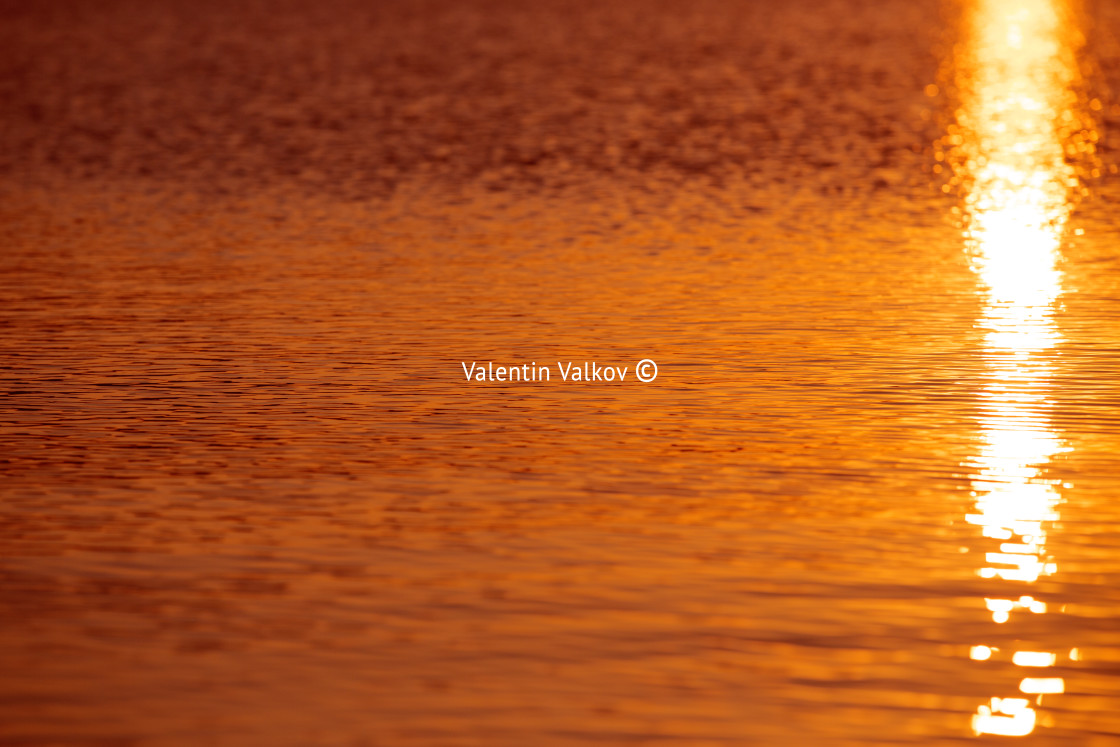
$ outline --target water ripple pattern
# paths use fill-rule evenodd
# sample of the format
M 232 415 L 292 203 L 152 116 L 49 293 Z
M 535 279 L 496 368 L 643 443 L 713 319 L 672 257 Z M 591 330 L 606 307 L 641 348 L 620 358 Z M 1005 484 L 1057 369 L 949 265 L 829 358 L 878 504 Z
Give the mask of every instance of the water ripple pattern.
M 1120 9 L 1039 2 L 619 0 L 390 0 L 52 1 L 7 4 L 0 35 L 0 737 L 0 744 L 472 747 L 603 745 L 953 745 L 1018 733 L 1022 743 L 1108 745 L 1120 738 L 1120 502 L 1120 255 L 1117 251 L 1120 56 L 1104 31 L 1120 25 Z M 550 365 L 549 381 L 466 381 L 462 363 Z M 631 366 L 627 382 L 561 382 L 557 361 Z M 658 364 L 654 382 L 635 382 L 632 366 L 647 357 Z

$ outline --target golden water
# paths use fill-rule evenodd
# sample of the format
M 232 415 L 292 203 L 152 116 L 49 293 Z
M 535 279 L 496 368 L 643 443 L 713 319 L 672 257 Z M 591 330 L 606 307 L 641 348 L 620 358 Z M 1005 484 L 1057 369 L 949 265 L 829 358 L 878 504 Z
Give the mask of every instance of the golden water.
M 477 1 L 363 9 L 340 0 L 277 12 L 233 5 L 182 8 L 168 18 L 140 8 L 13 17 L 3 59 L 12 105 L 0 227 L 0 743 L 175 745 L 956 744 L 1021 735 L 1017 743 L 1113 744 L 1120 736 L 1120 552 L 1120 383 L 1116 235 L 1104 85 L 1084 73 L 1095 58 L 1105 79 L 1120 67 L 1088 29 L 1111 11 L 1030 0 L 978 0 L 945 16 L 939 2 L 725 4 L 717 2 L 514 7 Z M 557 360 L 632 365 L 646 357 L 659 363 L 653 384 L 557 382 Z M 461 361 L 551 364 L 550 382 L 465 382 Z

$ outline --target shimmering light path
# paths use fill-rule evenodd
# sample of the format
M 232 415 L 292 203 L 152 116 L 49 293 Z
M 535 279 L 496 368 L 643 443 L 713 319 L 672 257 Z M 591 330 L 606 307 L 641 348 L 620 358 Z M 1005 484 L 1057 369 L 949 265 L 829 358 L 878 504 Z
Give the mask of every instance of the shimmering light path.
M 1060 486 L 1045 478 L 1045 465 L 1065 447 L 1051 424 L 1053 376 L 1049 355 L 1061 338 L 1052 313 L 1063 287 L 1058 255 L 1079 180 L 1066 155 L 1090 148 L 1095 137 L 1083 138 L 1075 91 L 1079 73 L 1074 55 L 1078 38 L 1068 7 L 1056 0 L 978 0 L 971 10 L 968 27 L 969 54 L 957 80 L 964 99 L 949 141 L 955 148 L 956 179 L 965 191 L 966 238 L 976 272 L 987 292 L 981 325 L 985 332 L 986 382 L 983 387 L 983 446 L 974 463 L 972 482 L 977 502 L 967 521 L 980 527 L 990 544 L 978 573 L 983 578 L 1020 583 L 1023 594 L 1006 599 L 1007 586 L 984 600 L 994 624 L 1011 624 L 1016 616 L 1051 613 L 1051 606 L 1029 594 L 1030 586 L 1059 567 L 1047 548 L 1048 531 L 1059 518 Z M 1043 696 L 1065 691 L 1061 677 L 1023 676 L 1016 693 L 1000 693 L 979 706 L 972 722 L 975 732 L 1021 737 L 1034 731 Z M 973 660 L 1008 659 L 1029 674 L 1053 665 L 1068 652 L 1007 650 L 979 644 L 970 650 Z

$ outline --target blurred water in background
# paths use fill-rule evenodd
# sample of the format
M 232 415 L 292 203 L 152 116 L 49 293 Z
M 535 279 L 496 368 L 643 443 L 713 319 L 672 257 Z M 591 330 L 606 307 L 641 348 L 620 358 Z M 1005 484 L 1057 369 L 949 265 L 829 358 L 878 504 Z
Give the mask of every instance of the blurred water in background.
M 1114 744 L 1119 737 L 1120 350 L 1116 203 L 1117 9 L 1032 0 L 965 3 L 493 2 L 324 3 L 51 3 L 6 8 L 0 35 L 0 211 L 0 742 L 19 744 L 531 745 L 950 744 L 1020 733 L 1031 743 Z M 634 363 L 649 356 L 661 369 L 654 384 L 466 383 L 460 361 Z

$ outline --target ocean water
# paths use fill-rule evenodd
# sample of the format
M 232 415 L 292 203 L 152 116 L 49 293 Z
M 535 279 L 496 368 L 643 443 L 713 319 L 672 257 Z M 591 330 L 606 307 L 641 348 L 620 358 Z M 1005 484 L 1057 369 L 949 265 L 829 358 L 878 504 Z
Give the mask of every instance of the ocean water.
M 0 591 L 0 743 L 48 745 L 789 745 L 1120 744 L 1120 230 L 1115 221 L 1120 13 L 1107 7 L 1026 0 L 931 2 L 390 2 L 160 3 L 51 2 L 6 8 L 0 43 Z M 549 367 L 549 381 L 468 381 L 464 365 Z M 559 369 L 585 363 L 627 368 L 625 381 L 563 381 Z M 639 360 L 656 360 L 656 380 L 635 379 Z

